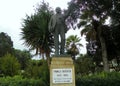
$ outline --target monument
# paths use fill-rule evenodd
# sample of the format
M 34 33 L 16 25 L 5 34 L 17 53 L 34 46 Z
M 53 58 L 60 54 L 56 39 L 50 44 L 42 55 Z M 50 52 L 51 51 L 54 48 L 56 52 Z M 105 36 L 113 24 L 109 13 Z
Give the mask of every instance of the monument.
M 65 23 L 65 19 L 66 19 L 68 14 L 64 15 L 66 14 L 63 15 L 61 11 L 61 9 L 62 8 L 58 7 L 56 9 L 56 14 L 51 17 L 49 24 L 49 30 L 52 34 L 53 32 L 54 38 L 55 51 L 55 55 L 57 55 L 64 54 L 65 40 L 65 34 L 67 31 L 67 27 Z M 61 40 L 61 44 L 59 41 L 59 34 L 60 36 Z
M 50 68 L 50 86 L 75 86 L 75 73 L 74 64 L 72 59 L 71 56 L 67 55 L 66 56 L 64 51 L 65 45 L 65 34 L 67 31 L 67 25 L 66 27 L 65 21 L 68 16 L 70 11 L 66 12 L 67 13 L 63 15 L 60 7 L 57 7 L 56 10 L 56 14 L 51 17 L 49 24 L 49 30 L 52 34 L 53 32 L 54 37 L 55 53 L 55 54 L 52 58 Z M 60 34 L 61 42 L 59 42 L 59 41 L 59 36 Z
M 50 69 L 50 86 L 75 86 L 75 71 L 73 62 L 72 58 L 68 56 L 69 57 L 53 57 L 51 62 Z

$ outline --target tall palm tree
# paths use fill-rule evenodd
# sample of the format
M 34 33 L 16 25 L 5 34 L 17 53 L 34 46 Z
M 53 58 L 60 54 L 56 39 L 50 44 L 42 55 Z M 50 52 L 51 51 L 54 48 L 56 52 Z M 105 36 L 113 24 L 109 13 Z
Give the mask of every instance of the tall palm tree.
M 38 5 L 40 6 L 36 9 L 36 13 L 30 16 L 26 16 L 26 19 L 23 20 L 23 24 L 21 30 L 22 30 L 21 35 L 22 35 L 22 39 L 26 40 L 25 41 L 24 44 L 30 48 L 30 50 L 32 50 L 36 49 L 36 55 L 39 54 L 44 58 L 44 54 L 46 57 L 49 65 L 50 61 L 50 56 L 51 48 L 53 44 L 53 39 L 51 34 L 49 33 L 48 28 L 48 24 L 52 13 L 50 12 L 52 12 L 48 5 L 49 4 L 43 3 L 41 4 L 43 5 Z
M 83 46 L 80 42 L 81 39 L 78 37 L 76 36 L 78 35 L 70 35 L 66 40 L 66 45 L 67 53 L 71 55 L 73 59 L 74 61 L 75 59 L 75 57 L 78 53 L 79 55 L 79 47 Z

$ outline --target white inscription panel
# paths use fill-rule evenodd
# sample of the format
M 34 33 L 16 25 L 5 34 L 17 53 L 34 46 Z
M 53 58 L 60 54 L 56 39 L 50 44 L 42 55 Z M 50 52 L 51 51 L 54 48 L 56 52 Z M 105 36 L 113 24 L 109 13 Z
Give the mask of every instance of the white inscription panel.
M 67 68 L 63 69 L 55 69 L 51 70 L 53 71 L 53 83 L 72 83 L 72 69 L 70 68 Z

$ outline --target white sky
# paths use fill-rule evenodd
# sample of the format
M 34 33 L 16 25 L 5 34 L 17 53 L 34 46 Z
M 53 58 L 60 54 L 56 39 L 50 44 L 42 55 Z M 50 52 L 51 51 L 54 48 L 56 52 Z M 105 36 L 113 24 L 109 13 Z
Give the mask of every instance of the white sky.
M 39 3 L 43 0 L 0 0 L 0 32 L 4 32 L 8 34 L 11 38 L 14 44 L 14 48 L 17 49 L 22 49 L 20 50 L 27 49 L 23 44 L 22 46 L 23 40 L 20 40 L 21 36 L 20 35 L 21 30 L 20 30 L 23 17 L 24 19 L 26 14 L 29 15 L 31 15 L 33 13 L 37 3 Z M 63 8 L 61 9 L 67 8 L 67 2 L 71 0 L 44 0 L 49 3 L 50 7 L 53 7 L 54 9 L 59 6 L 59 7 Z M 76 31 L 70 30 L 69 32 L 68 30 L 67 36 L 69 35 L 76 34 L 80 36 L 80 31 Z M 82 53 L 85 53 L 86 51 L 84 46 L 81 50 Z M 83 44 L 85 44 L 85 40 L 84 39 L 80 42 Z

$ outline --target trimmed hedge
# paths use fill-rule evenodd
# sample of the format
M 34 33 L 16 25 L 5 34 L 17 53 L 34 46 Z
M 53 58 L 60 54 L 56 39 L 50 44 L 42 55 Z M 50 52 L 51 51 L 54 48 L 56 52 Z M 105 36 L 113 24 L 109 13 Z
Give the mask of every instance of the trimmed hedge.
M 91 76 L 83 76 L 85 77 L 76 76 L 76 86 L 120 86 L 120 73 L 114 72 L 116 73 L 105 73 L 95 74 Z M 33 79 L 23 78 L 20 76 L 15 76 L 13 77 L 1 77 L 0 80 L 0 86 L 50 86 L 49 83 L 48 83 L 43 79 Z
M 31 79 L 23 78 L 20 76 L 17 76 L 13 77 L 6 77 L 0 78 L 0 86 L 50 86 L 45 83 L 47 82 L 45 82 L 41 79 Z
M 78 76 L 77 78 L 76 76 L 76 86 L 120 86 L 120 73 L 101 73 L 99 74 L 98 74 L 90 76 L 82 77 L 82 78 Z

